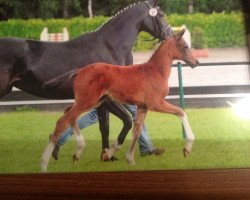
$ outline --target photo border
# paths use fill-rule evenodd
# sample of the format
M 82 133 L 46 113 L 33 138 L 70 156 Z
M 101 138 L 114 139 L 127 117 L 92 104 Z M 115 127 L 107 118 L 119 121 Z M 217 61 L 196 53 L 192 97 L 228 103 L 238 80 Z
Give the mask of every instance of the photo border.
M 121 199 L 160 199 L 164 198 L 173 199 L 229 199 L 248 199 L 250 196 L 250 169 L 221 169 L 217 170 L 177 170 L 155 171 L 136 171 L 114 172 L 69 173 L 25 174 L 4 174 L 0 175 L 0 199 L 33 199 L 54 199 L 52 200 L 61 199 Z M 244 16 L 248 49 L 250 49 L 250 0 L 241 0 Z

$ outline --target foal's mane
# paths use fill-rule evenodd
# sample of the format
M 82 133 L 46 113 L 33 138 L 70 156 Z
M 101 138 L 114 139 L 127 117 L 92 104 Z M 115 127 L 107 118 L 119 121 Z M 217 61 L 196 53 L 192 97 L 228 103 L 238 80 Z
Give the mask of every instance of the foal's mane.
M 162 42 L 158 43 L 157 47 L 156 47 L 151 56 L 149 59 L 150 61 L 152 57 L 160 50 L 161 46 L 165 44 L 169 39 L 173 38 L 173 36 L 168 36 L 170 37 L 166 37 Z

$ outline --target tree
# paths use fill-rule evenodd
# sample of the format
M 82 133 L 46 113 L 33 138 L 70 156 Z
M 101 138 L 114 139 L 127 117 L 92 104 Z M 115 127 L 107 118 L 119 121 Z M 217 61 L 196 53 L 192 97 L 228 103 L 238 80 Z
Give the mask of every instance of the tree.
M 68 8 L 69 1 L 68 0 L 64 0 L 63 3 L 63 18 L 68 18 L 69 17 Z
M 88 8 L 89 18 L 92 18 L 93 17 L 92 6 L 92 0 L 88 0 Z
M 127 6 L 133 3 L 136 3 L 140 0 L 125 0 L 127 1 L 119 0 L 53 0 L 0 0 L 0 20 L 6 20 L 10 18 L 20 18 L 24 19 L 33 18 L 41 18 L 45 19 L 50 18 L 68 18 L 78 16 L 80 15 L 92 17 L 94 11 L 96 15 L 112 16 L 118 11 Z M 241 11 L 241 6 L 240 1 L 234 0 L 167 0 L 163 0 L 158 3 L 164 11 L 168 14 L 177 13 L 182 14 L 186 13 L 199 12 L 209 13 L 226 11 L 225 12 L 237 11 Z
M 189 13 L 193 13 L 194 7 L 193 9 L 194 0 L 189 0 L 189 8 L 188 6 Z

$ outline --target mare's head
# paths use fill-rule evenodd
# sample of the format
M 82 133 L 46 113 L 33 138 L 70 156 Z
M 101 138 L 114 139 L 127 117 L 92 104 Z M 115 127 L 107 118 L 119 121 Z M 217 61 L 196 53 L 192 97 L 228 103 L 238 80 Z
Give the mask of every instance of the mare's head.
M 174 41 L 174 45 L 175 44 L 173 49 L 174 59 L 177 59 L 182 60 L 192 67 L 192 68 L 196 67 L 199 63 L 197 59 L 192 55 L 191 51 L 188 47 L 187 43 L 185 41 L 182 37 L 184 35 L 185 31 L 185 29 L 182 30 L 182 31 L 176 34 L 175 33 L 173 37 Z
M 149 32 L 152 35 L 160 40 L 164 40 L 167 37 L 171 36 L 173 33 L 171 26 L 168 23 L 165 18 L 164 13 L 157 5 L 158 4 L 158 0 L 148 0 L 141 4 L 146 7 L 145 14 L 146 14 L 145 17 L 144 21 L 140 28 L 143 31 Z

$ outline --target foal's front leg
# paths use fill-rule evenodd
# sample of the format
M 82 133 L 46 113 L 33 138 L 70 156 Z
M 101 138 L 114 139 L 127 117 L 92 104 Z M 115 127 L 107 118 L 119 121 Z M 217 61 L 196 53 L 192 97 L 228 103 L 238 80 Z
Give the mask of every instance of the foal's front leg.
M 150 109 L 153 111 L 165 113 L 177 115 L 179 117 L 180 117 L 182 123 L 185 130 L 186 136 L 186 142 L 185 146 L 183 150 L 183 153 L 185 157 L 191 152 L 193 143 L 195 139 L 194 135 L 192 131 L 189 123 L 187 117 L 186 113 L 179 107 L 172 105 L 164 100 L 159 103 L 154 104 L 154 106 Z
M 136 142 L 137 142 L 143 127 L 143 123 L 146 116 L 148 110 L 146 108 L 140 107 L 138 105 L 137 109 L 136 120 L 135 120 L 133 129 L 132 134 L 132 138 L 129 149 L 126 155 L 127 162 L 130 164 L 135 164 L 134 158 L 134 154 Z

